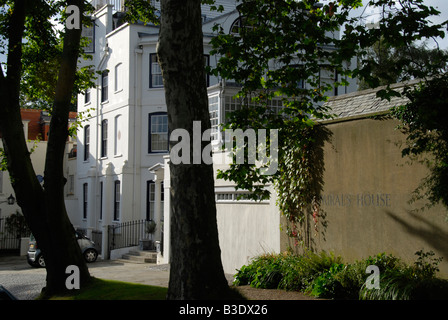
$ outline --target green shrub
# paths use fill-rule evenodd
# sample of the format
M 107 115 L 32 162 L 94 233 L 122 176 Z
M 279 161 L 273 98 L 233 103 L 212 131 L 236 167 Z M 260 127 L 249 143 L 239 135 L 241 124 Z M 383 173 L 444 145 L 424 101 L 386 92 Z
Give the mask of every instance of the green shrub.
M 239 285 L 249 285 L 256 288 L 277 288 L 280 281 L 282 277 L 281 270 L 281 256 L 276 255 L 272 254 L 267 254 L 259 256 L 253 259 L 249 265 L 245 265 L 239 270 L 235 276 L 234 284 L 238 286 Z
M 318 254 L 311 252 L 307 252 L 302 255 L 295 255 L 291 253 L 286 253 L 278 255 L 274 254 L 265 254 L 257 257 L 251 260 L 250 264 L 242 266 L 235 276 L 234 285 L 249 285 L 256 288 L 278 288 L 297 291 L 303 291 L 310 287 L 315 277 L 328 270 L 333 264 L 342 262 L 341 258 L 324 252 Z
M 311 294 L 318 297 L 327 298 L 338 298 L 341 294 L 342 287 L 341 283 L 337 280 L 336 275 L 343 270 L 344 266 L 343 264 L 333 264 L 328 271 L 322 272 L 318 277 L 314 279 L 311 289 Z
M 361 288 L 359 299 L 366 300 L 405 300 L 428 299 L 446 299 L 448 296 L 448 281 L 436 278 L 436 273 L 440 270 L 437 268 L 442 258 L 435 258 L 432 251 L 426 253 L 421 250 L 415 253 L 418 257 L 413 265 L 409 266 L 402 265 L 401 268 L 390 268 L 383 271 L 380 277 L 380 289 L 367 289 L 364 283 Z
M 338 299 L 359 299 L 360 290 L 366 282 L 368 275 L 365 271 L 369 265 L 376 265 L 379 269 L 381 275 L 388 270 L 399 270 L 404 267 L 399 258 L 382 253 L 372 257 L 370 256 L 363 260 L 348 264 L 339 272 L 335 276 L 336 280 L 340 283 L 341 287 L 339 294 Z
M 421 250 L 416 253 L 418 257 L 415 263 L 410 266 L 404 264 L 399 258 L 383 253 L 349 264 L 344 264 L 341 258 L 325 252 L 315 253 L 309 251 L 299 256 L 291 253 L 277 254 L 266 254 L 255 258 L 247 265 L 242 266 L 235 276 L 234 285 L 249 285 L 256 288 L 274 288 L 305 292 L 315 296 L 334 299 L 364 299 L 387 300 L 429 299 L 448 298 L 448 281 L 436 278 L 436 275 L 441 258 L 435 258 L 432 252 L 425 253 Z M 366 270 L 369 265 L 374 265 L 378 267 L 380 272 L 380 289 L 367 289 L 366 282 L 369 275 Z

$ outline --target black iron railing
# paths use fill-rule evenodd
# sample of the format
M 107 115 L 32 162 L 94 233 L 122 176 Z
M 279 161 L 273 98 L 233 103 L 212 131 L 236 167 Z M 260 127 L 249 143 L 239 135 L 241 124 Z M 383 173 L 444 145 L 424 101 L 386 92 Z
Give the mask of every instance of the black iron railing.
M 144 220 L 133 221 L 125 222 L 118 224 L 108 226 L 109 251 L 111 250 L 128 247 L 137 246 L 140 244 L 140 239 L 148 239 L 148 234 L 146 230 L 147 225 L 152 221 Z
M 0 218 L 0 252 L 18 252 L 20 248 L 20 242 L 22 237 L 29 237 L 31 233 L 27 232 L 21 232 L 17 230 L 9 230 L 6 226 L 6 218 Z

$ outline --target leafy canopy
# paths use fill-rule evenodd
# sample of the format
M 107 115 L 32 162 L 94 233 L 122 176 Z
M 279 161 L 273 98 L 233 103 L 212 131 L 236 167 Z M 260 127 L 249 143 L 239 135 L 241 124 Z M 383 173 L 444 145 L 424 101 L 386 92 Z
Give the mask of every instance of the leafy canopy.
M 237 97 L 241 99 L 241 109 L 233 112 L 223 125 L 224 129 L 229 128 L 279 129 L 279 168 L 276 174 L 269 176 L 260 175 L 259 168 L 252 164 L 232 164 L 228 170 L 219 172 L 218 177 L 236 182 L 238 188 L 246 189 L 253 192 L 253 199 L 267 198 L 270 194 L 262 186 L 272 182 L 276 187 L 279 208 L 291 224 L 286 233 L 296 238 L 296 242 L 304 241 L 296 225 L 305 222 L 310 207 L 315 226 L 319 215 L 319 185 L 321 170 L 316 159 L 318 143 L 317 121 L 331 117 L 331 111 L 322 107 L 333 90 L 342 85 L 347 85 L 350 78 L 356 78 L 371 87 L 379 87 L 381 79 L 374 71 L 382 68 L 380 62 L 369 58 L 369 52 L 379 40 L 386 47 L 406 52 L 415 42 L 444 36 L 447 23 L 433 24 L 428 23 L 430 17 L 440 14 L 436 9 L 426 6 L 423 0 L 403 0 L 399 1 L 371 0 L 369 5 L 382 11 L 381 20 L 376 28 L 367 28 L 364 16 L 350 16 L 352 11 L 362 5 L 361 1 L 336 1 L 322 5 L 312 0 L 297 1 L 287 0 L 241 0 L 237 6 L 240 17 L 239 27 L 229 34 L 219 25 L 214 26 L 217 35 L 212 41 L 214 52 L 220 57 L 217 67 L 211 72 L 226 79 L 235 81 L 240 87 Z M 420 63 L 410 63 L 410 55 L 404 54 L 395 57 L 390 66 L 394 74 L 408 74 L 413 77 L 423 77 L 428 70 L 436 71 L 438 67 L 433 59 L 423 70 Z M 271 111 L 268 101 L 275 97 L 282 98 L 283 108 L 277 113 Z M 377 94 L 386 99 L 399 94 L 388 87 Z M 324 81 L 322 76 L 324 74 L 339 76 L 335 81 Z
M 26 15 L 24 36 L 22 44 L 21 97 L 22 107 L 42 109 L 51 111 L 63 47 L 62 42 L 65 30 L 59 26 L 65 21 L 65 1 L 55 0 L 50 1 L 36 0 L 33 5 L 27 6 L 29 11 Z M 6 54 L 9 34 L 8 26 L 10 22 L 13 7 L 16 2 L 9 0 L 0 1 L 0 54 Z M 86 66 L 77 70 L 72 102 L 72 110 L 76 112 L 76 98 L 78 94 L 95 85 L 93 81 L 95 77 L 91 70 L 93 66 Z M 81 44 L 80 57 L 87 59 L 92 58 L 83 52 L 82 47 L 86 45 L 88 40 L 83 37 Z M 92 23 L 86 14 L 83 19 L 83 25 L 88 26 Z M 86 13 L 92 12 L 93 7 L 86 3 Z M 7 62 L 2 62 L 2 70 L 8 71 Z

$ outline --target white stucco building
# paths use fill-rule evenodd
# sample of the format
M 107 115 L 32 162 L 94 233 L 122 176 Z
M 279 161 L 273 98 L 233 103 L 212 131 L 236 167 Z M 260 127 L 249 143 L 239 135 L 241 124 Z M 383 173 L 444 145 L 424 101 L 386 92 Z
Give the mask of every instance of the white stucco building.
M 88 236 L 93 230 L 103 231 L 103 249 L 105 245 L 107 226 L 122 222 L 138 220 L 154 220 L 158 226 L 155 239 L 163 242 L 164 250 L 161 262 L 169 262 L 169 214 L 168 125 L 161 71 L 157 61 L 156 50 L 159 27 L 150 25 L 124 23 L 121 19 L 122 1 L 94 1 L 98 10 L 93 14 L 94 28 L 86 31 L 93 41 L 88 49 L 94 60 L 80 63 L 93 66 L 95 72 L 100 73 L 96 81 L 96 86 L 78 97 L 78 111 L 85 119 L 83 126 L 78 132 L 77 170 L 74 186 L 79 215 L 71 219 L 74 226 L 87 230 Z M 220 242 L 225 272 L 232 272 L 252 257 L 264 251 L 280 251 L 279 213 L 275 205 L 275 199 L 261 203 L 234 200 L 235 187 L 227 182 L 216 181 L 216 193 Z M 210 56 L 212 29 L 215 23 L 220 23 L 224 29 L 230 31 L 239 18 L 234 0 L 218 0 L 216 4 L 224 6 L 224 12 L 210 11 L 209 7 L 203 6 L 204 57 L 207 64 L 215 65 L 218 57 Z M 208 75 L 209 109 L 213 128 L 224 121 L 226 113 L 236 109 L 232 97 L 236 92 L 224 80 Z M 219 139 L 219 130 L 215 130 L 215 139 Z M 280 102 L 274 101 L 275 107 L 281 107 Z M 333 75 L 329 75 L 329 80 L 334 81 Z M 108 254 L 103 250 L 103 258 Z

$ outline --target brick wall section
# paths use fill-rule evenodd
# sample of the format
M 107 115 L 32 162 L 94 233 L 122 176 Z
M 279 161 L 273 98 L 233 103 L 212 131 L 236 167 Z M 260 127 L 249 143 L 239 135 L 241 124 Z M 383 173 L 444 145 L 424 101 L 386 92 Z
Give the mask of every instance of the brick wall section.
M 23 121 L 28 121 L 28 135 L 25 139 L 32 140 L 36 140 L 38 139 L 42 141 L 48 141 L 49 125 L 50 117 L 45 115 L 42 110 L 32 109 L 21 109 L 21 116 Z M 73 121 L 77 116 L 77 112 L 69 112 L 69 119 Z M 0 139 L 2 136 L 1 131 L 0 133 Z

